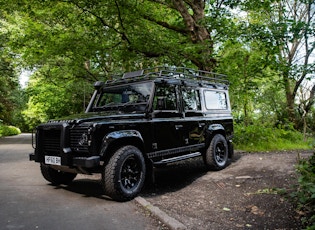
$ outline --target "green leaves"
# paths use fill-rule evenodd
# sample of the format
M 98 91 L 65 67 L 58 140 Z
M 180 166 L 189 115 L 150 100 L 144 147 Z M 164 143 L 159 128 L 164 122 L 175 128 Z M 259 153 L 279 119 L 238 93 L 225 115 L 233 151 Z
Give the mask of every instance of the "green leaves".
M 14 113 L 14 109 L 18 106 L 14 98 L 19 88 L 17 75 L 12 61 L 12 55 L 6 51 L 3 45 L 0 39 L 0 118 L 5 124 L 9 124 L 12 122 L 12 118 Z M 0 37 L 6 37 L 1 32 L 0 33 Z
M 311 38 L 314 33 L 314 3 L 296 0 L 289 1 L 262 1 L 258 0 L 242 1 L 215 1 L 125 0 L 88 0 L 54 0 L 48 1 L 32 0 L 26 1 L 22 0 L 6 1 L 0 0 L 0 38 L 6 53 L 15 56 L 9 60 L 13 66 L 34 70 L 38 84 L 29 86 L 36 94 L 29 89 L 28 93 L 32 100 L 41 101 L 36 104 L 30 102 L 29 106 L 48 117 L 66 114 L 66 110 L 47 110 L 40 104 L 45 102 L 37 94 L 44 94 L 45 90 L 44 84 L 65 89 L 65 83 L 74 88 L 79 84 L 90 86 L 95 80 L 105 80 L 113 73 L 129 71 L 160 65 L 184 66 L 208 70 L 214 70 L 228 75 L 231 82 L 231 96 L 235 113 L 241 116 L 254 117 L 258 111 L 262 116 L 269 115 L 274 119 L 284 120 L 289 112 L 283 108 L 297 108 L 294 103 L 298 88 L 304 80 L 313 78 L 310 74 L 314 69 L 314 64 L 310 63 L 310 59 L 299 60 L 301 50 L 305 50 L 308 56 L 312 55 L 315 45 Z M 69 97 L 66 93 L 60 91 L 55 97 L 65 97 Z M 49 98 L 49 105 L 55 103 Z
M 72 114 L 84 112 L 85 107 L 86 107 L 90 97 L 90 95 L 93 91 L 92 84 L 87 84 L 83 82 L 73 80 L 63 81 L 51 81 L 46 79 L 37 73 L 32 76 L 29 83 L 27 90 L 29 97 L 26 107 L 22 112 L 27 124 L 27 129 L 31 130 L 37 125 L 50 119 L 57 118 L 63 116 L 67 116 Z
M 300 175 L 298 179 L 299 185 L 298 190 L 291 195 L 297 199 L 299 206 L 299 210 L 304 213 L 303 221 L 306 226 L 311 227 L 315 227 L 315 211 L 314 213 L 315 207 L 315 153 L 308 159 L 301 159 L 297 166 L 297 170 Z
M 7 126 L 0 124 L 0 137 L 4 136 L 8 136 L 20 134 L 21 132 L 18 128 L 11 126 Z

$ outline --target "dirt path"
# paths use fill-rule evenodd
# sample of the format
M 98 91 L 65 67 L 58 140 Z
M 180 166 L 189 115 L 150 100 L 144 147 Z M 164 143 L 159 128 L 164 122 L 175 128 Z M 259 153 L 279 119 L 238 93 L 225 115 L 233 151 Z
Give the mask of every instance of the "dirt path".
M 295 166 L 298 154 L 304 157 L 310 156 L 312 151 L 285 151 L 281 152 L 259 153 L 236 153 L 234 161 L 226 169 L 216 172 L 213 171 L 207 172 L 201 159 L 197 159 L 186 162 L 180 164 L 170 165 L 165 168 L 156 170 L 156 181 L 155 186 L 151 186 L 145 189 L 141 196 L 165 212 L 185 225 L 189 229 L 285 229 L 301 229 L 300 220 L 292 205 L 283 195 L 279 194 L 279 189 L 284 189 L 290 190 L 297 180 L 297 176 L 295 172 Z

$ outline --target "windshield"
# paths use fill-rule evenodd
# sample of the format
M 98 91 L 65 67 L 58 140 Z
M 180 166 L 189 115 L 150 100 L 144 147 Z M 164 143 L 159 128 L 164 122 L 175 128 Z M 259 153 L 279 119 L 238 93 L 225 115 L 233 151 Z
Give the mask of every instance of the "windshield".
M 93 109 L 94 111 L 111 110 L 117 110 L 129 112 L 133 111 L 135 112 L 139 111 L 144 112 L 148 103 L 151 94 L 153 90 L 153 82 L 143 82 L 139 83 L 126 85 L 113 86 L 109 87 L 104 87 L 101 93 L 97 99 L 95 105 Z

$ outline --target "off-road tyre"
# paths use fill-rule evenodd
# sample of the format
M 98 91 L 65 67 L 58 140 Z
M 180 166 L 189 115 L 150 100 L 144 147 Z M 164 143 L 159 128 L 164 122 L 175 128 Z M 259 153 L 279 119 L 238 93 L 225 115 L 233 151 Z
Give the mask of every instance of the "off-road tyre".
M 204 161 L 204 162 L 209 169 L 217 171 L 225 168 L 228 164 L 229 157 L 228 146 L 227 141 L 224 136 L 220 134 L 215 134 L 217 135 L 214 135 L 206 152 L 203 157 Z
M 138 195 L 144 185 L 146 172 L 146 167 L 144 158 L 140 150 L 134 146 L 129 145 L 119 148 L 113 155 L 105 166 L 102 173 L 102 186 L 105 194 L 109 196 L 113 199 L 117 201 L 127 201 L 132 199 Z
M 40 164 L 40 169 L 43 176 L 48 182 L 50 182 L 54 185 L 58 185 L 62 184 L 67 185 L 71 183 L 75 178 L 77 175 L 77 174 L 66 172 L 59 171 L 52 168 L 50 166 L 43 163 Z

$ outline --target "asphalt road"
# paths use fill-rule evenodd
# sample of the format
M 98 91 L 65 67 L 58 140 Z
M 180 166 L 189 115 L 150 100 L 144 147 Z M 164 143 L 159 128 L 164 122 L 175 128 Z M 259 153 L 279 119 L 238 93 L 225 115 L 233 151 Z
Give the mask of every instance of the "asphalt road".
M 144 215 L 136 205 L 134 201 L 122 203 L 114 202 L 103 195 L 101 187 L 95 178 L 84 177 L 80 176 L 75 179 L 73 183 L 68 186 L 51 186 L 41 175 L 38 163 L 28 161 L 28 156 L 33 150 L 31 146 L 31 134 L 22 134 L 12 137 L 0 138 L 0 229 L 43 229 L 48 230 L 89 229 L 93 230 L 102 229 L 135 229 L 139 230 L 144 229 L 148 230 L 157 229 L 152 220 Z

